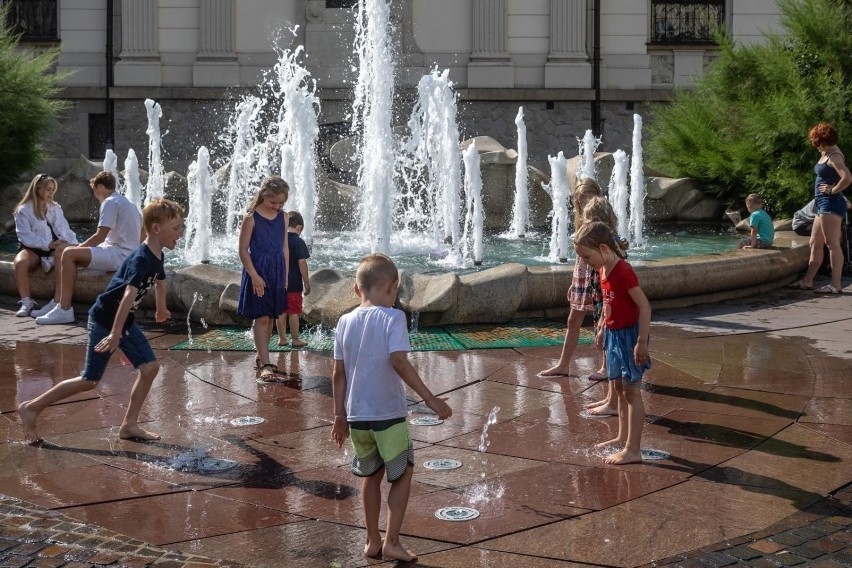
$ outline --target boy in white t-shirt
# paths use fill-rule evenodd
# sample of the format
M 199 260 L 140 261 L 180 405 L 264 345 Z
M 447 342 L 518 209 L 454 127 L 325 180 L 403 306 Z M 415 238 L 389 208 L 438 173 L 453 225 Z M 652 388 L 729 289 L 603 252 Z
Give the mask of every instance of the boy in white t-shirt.
M 137 207 L 116 191 L 116 179 L 110 172 L 102 171 L 89 181 L 95 196 L 101 203 L 97 232 L 78 246 L 69 246 L 56 255 L 56 282 L 54 298 L 42 308 L 31 312 L 37 324 L 49 325 L 74 322 L 75 318 L 72 306 L 72 299 L 78 268 L 87 267 L 95 270 L 107 272 L 116 271 L 130 254 L 142 241 L 142 217 Z
M 407 422 L 407 403 L 402 382 L 412 388 L 441 419 L 450 418 L 452 411 L 448 404 L 431 393 L 407 358 L 410 346 L 404 312 L 392 307 L 397 298 L 398 272 L 392 260 L 383 254 L 371 254 L 360 260 L 356 275 L 355 293 L 361 300 L 360 306 L 340 319 L 336 328 L 334 346 L 333 391 L 335 414 L 331 438 L 340 448 L 350 433 L 355 454 L 351 467 L 353 473 L 362 478 L 362 496 L 366 520 L 367 538 L 363 553 L 368 557 L 382 556 L 388 559 L 407 561 L 416 560 L 416 556 L 401 546 L 399 536 L 408 501 L 414 465 L 413 450 Z M 384 469 L 391 486 L 387 501 L 388 509 L 386 535 L 383 543 L 379 530 L 382 473 Z

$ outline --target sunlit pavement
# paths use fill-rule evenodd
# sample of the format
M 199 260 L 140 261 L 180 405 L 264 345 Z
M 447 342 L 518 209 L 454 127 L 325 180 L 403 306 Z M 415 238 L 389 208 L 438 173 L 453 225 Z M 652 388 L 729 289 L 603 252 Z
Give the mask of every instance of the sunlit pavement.
M 411 359 L 432 390 L 447 396 L 455 415 L 438 426 L 411 426 L 417 464 L 404 530 L 404 544 L 420 554 L 420 566 L 633 566 L 651 563 L 692 566 L 736 564 L 829 566 L 849 564 L 852 432 L 852 286 L 842 296 L 820 297 L 804 291 L 780 290 L 766 296 L 653 314 L 651 350 L 653 367 L 646 376 L 644 399 L 648 416 L 642 447 L 671 453 L 667 459 L 626 466 L 607 466 L 593 444 L 616 436 L 617 420 L 581 418 L 584 405 L 603 396 L 605 385 L 580 378 L 597 367 L 594 347 L 579 346 L 575 377 L 540 380 L 535 374 L 556 362 L 560 347 L 412 353 Z M 188 336 L 185 322 L 167 326 L 145 325 L 163 368 L 143 410 L 144 427 L 162 434 L 162 443 L 118 441 L 117 435 L 134 374 L 116 355 L 98 389 L 44 411 L 38 427 L 46 442 L 34 447 L 23 443 L 16 405 L 77 374 L 83 364 L 86 335 L 82 315 L 76 325 L 38 327 L 6 305 L 0 312 L 0 492 L 0 564 L 4 566 L 178 565 L 353 566 L 382 563 L 362 558 L 364 535 L 358 480 L 347 470 L 352 451 L 339 451 L 330 443 L 332 358 L 329 352 L 302 351 L 272 355 L 296 379 L 284 384 L 259 384 L 254 377 L 252 352 L 168 351 Z M 437 519 L 436 510 L 454 506 L 474 508 L 480 517 L 459 523 Z M 447 471 L 425 469 L 425 461 L 442 458 L 461 461 L 463 467 Z M 234 425 L 232 419 L 262 417 L 260 424 Z M 482 432 L 492 412 L 497 420 Z M 412 419 L 424 408 L 414 404 Z

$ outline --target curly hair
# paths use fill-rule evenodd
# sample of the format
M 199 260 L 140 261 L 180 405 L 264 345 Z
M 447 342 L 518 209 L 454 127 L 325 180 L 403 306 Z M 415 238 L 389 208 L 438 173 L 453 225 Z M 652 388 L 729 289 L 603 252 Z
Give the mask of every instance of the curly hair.
M 808 134 L 808 138 L 814 147 L 823 146 L 832 146 L 837 144 L 838 140 L 838 132 L 829 122 L 820 122 L 811 128 Z

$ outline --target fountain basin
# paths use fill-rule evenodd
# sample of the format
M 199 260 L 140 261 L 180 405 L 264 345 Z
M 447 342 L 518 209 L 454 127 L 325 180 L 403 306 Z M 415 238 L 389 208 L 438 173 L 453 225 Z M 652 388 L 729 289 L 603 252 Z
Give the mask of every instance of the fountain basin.
M 409 313 L 418 312 L 420 325 L 467 323 L 497 323 L 525 317 L 562 317 L 568 313 L 567 292 L 571 282 L 573 265 L 527 267 L 514 262 L 475 273 L 460 275 L 453 273 L 431 275 L 402 272 L 399 293 L 399 306 Z M 732 250 L 724 253 L 632 262 L 642 287 L 655 309 L 681 307 L 758 294 L 792 281 L 806 268 L 809 254 L 807 239 L 790 232 L 777 232 L 775 249 L 748 251 Z M 249 325 L 249 321 L 236 315 L 240 281 L 240 272 L 212 265 L 194 265 L 169 272 L 167 303 L 175 318 L 186 316 L 196 294 L 200 297 L 192 308 L 191 319 L 215 325 Z M 341 316 L 359 304 L 353 292 L 354 278 L 330 269 L 321 269 L 311 274 L 312 292 L 305 299 L 304 314 L 308 324 L 322 324 L 333 327 Z M 80 312 L 86 311 L 108 282 L 110 274 L 81 269 L 73 297 Z M 33 297 L 44 301 L 52 296 L 55 276 L 36 270 L 31 277 Z M 0 294 L 16 298 L 12 257 L 6 254 L 0 261 Z M 154 296 L 149 293 L 140 307 L 154 314 Z

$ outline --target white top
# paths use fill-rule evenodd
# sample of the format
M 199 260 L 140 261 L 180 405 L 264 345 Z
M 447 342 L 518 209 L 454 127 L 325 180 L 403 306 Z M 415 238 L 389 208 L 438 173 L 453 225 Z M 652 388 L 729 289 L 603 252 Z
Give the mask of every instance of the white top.
M 343 360 L 346 374 L 346 387 L 345 404 L 348 421 L 385 420 L 407 416 L 407 404 L 402 381 L 391 365 L 390 355 L 395 352 L 410 352 L 410 346 L 404 312 L 398 309 L 381 307 L 360 307 L 340 317 L 336 328 L 334 346 L 334 360 Z
M 51 226 L 59 239 L 64 240 L 71 244 L 79 244 L 76 235 L 71 229 L 59 203 L 47 204 L 45 219 L 39 219 L 35 214 L 32 202 L 28 202 L 20 206 L 14 215 L 17 236 L 19 241 L 26 247 L 48 250 L 50 243 L 54 240 L 51 233 Z
M 103 245 L 116 247 L 128 255 L 140 244 L 142 218 L 138 208 L 125 197 L 116 191 L 101 203 L 98 227 L 105 227 L 110 228 Z

